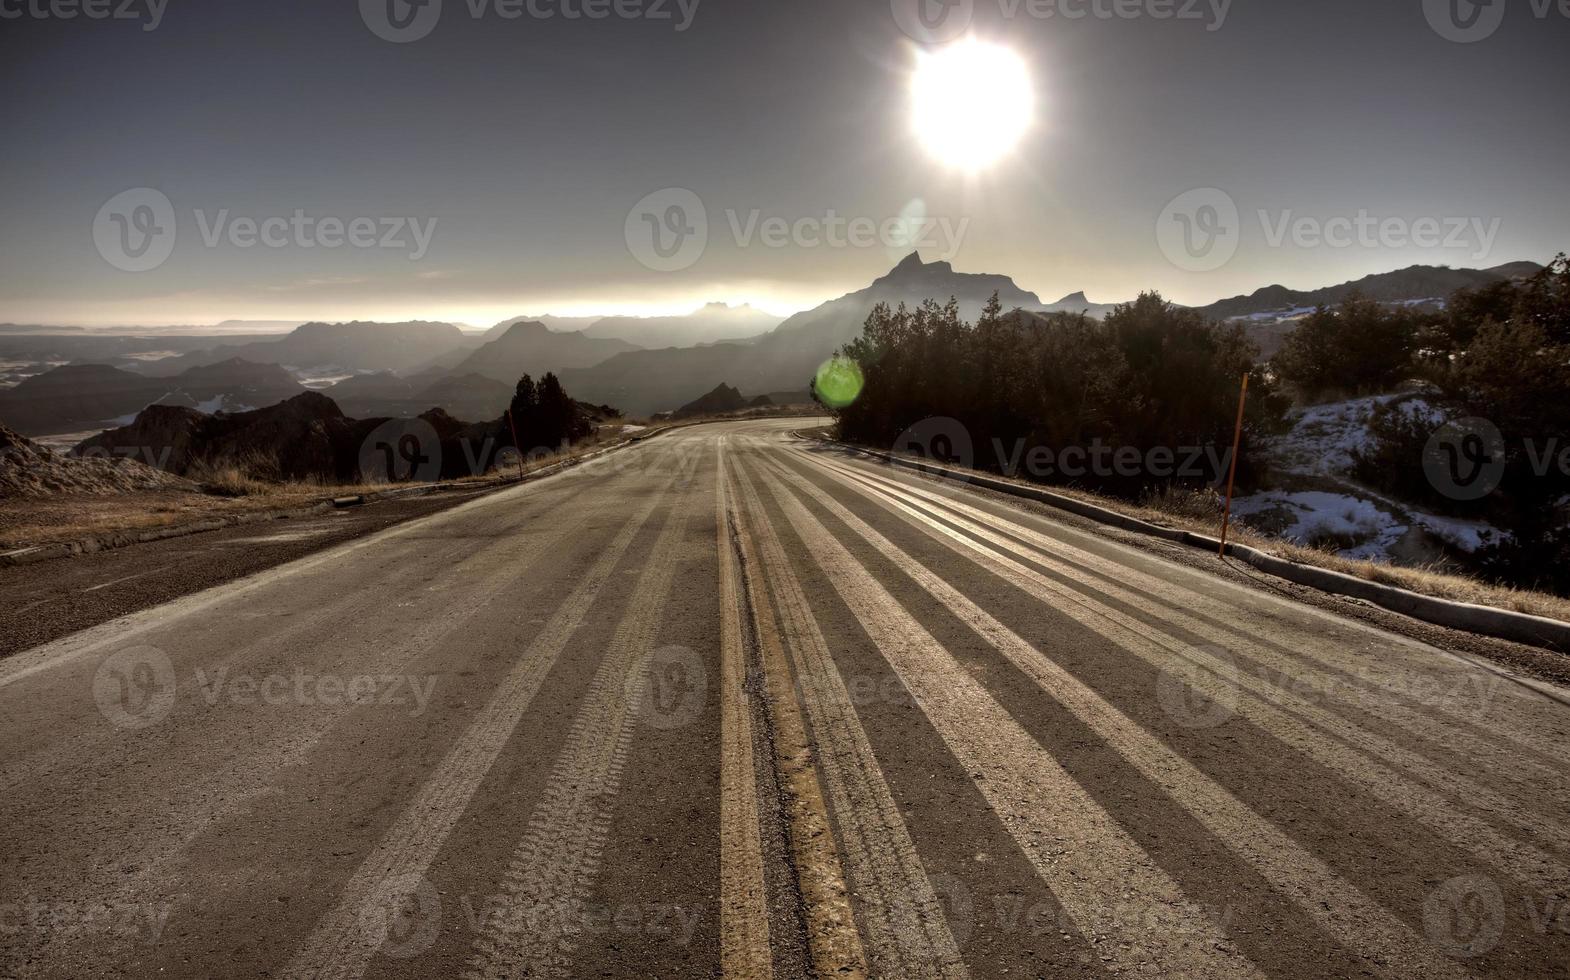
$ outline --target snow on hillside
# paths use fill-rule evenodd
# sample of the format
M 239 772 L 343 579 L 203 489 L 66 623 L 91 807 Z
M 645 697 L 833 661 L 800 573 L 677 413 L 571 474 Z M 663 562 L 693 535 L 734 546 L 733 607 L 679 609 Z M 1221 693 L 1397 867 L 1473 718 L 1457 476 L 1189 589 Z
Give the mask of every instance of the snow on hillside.
M 1426 513 L 1358 484 L 1352 476 L 1353 455 L 1369 443 L 1368 423 L 1375 408 L 1395 403 L 1399 411 L 1424 417 L 1438 425 L 1443 419 L 1436 409 L 1419 395 L 1402 392 L 1313 405 L 1296 413 L 1290 431 L 1266 441 L 1264 449 L 1275 486 L 1235 500 L 1233 512 L 1254 528 L 1306 545 L 1332 545 L 1344 557 L 1386 561 L 1401 559 L 1422 561 L 1437 557 L 1445 546 L 1470 553 L 1501 534 L 1485 522 L 1463 520 Z

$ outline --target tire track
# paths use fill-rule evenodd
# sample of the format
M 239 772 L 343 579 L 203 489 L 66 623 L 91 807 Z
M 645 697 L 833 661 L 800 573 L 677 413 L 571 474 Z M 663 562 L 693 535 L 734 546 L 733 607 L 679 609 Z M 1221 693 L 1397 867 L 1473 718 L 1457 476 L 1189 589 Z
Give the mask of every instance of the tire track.
M 921 978 L 961 978 L 968 975 L 941 906 L 874 755 L 825 640 L 749 478 L 739 465 L 736 473 L 761 559 L 753 559 L 778 607 L 784 625 L 785 643 L 771 635 L 769 659 L 779 663 L 770 680 L 785 687 L 773 696 L 791 698 L 790 676 L 798 678 L 812 727 L 819 772 L 828 791 L 840 842 L 849 866 L 849 880 L 860 900 L 859 919 L 877 976 Z M 784 664 L 784 651 L 790 652 L 794 670 Z
M 285 976 L 297 978 L 348 978 L 362 976 L 383 938 L 378 928 L 386 914 L 408 902 L 419 882 L 531 704 L 545 678 L 599 596 L 600 591 L 665 495 L 658 492 L 622 527 L 571 594 L 558 607 L 499 685 L 496 692 L 435 772 L 346 885 L 339 900 L 283 971 Z
M 1543 894 L 1556 894 L 1570 874 L 1559 859 L 1531 844 L 1507 838 L 1487 822 L 1461 811 L 1436 792 L 1380 761 L 1380 757 L 1439 786 L 1449 786 L 1464 799 L 1477 799 L 1453 788 L 1460 779 L 1413 752 L 1391 744 L 1294 695 L 1254 679 L 1203 650 L 1173 640 L 1121 612 L 1101 604 L 979 544 L 958 531 L 928 517 L 908 505 L 848 481 L 849 488 L 905 516 L 949 548 L 994 572 L 1060 613 L 1118 643 L 1123 648 L 1162 672 L 1186 663 L 1202 669 L 1183 673 L 1183 680 L 1212 699 L 1235 709 L 1238 715 L 1350 781 L 1365 787 L 1377 798 Z M 1560 841 L 1563 832 L 1538 820 L 1494 794 L 1479 789 L 1499 818 L 1530 826 L 1544 839 Z
M 853 611 L 949 749 L 967 772 L 977 775 L 976 786 L 1085 938 L 1093 943 L 1110 934 L 1118 940 L 1095 947 L 1120 970 L 1146 972 L 1153 967 L 1185 978 L 1264 977 L 1255 965 L 1231 950 L 1225 936 L 1130 836 L 1040 744 L 1036 742 L 788 491 L 769 487 L 788 520 L 842 599 Z M 1168 928 L 1154 930 L 1133 926 L 1122 912 L 1133 909 L 1169 914 Z
M 1469 975 L 1439 955 L 1400 919 L 1359 891 L 1270 822 L 1060 666 L 808 481 L 781 468 L 784 478 L 815 499 L 1005 657 L 1141 773 L 1199 821 L 1238 858 L 1251 867 L 1346 948 L 1377 963 L 1390 964 L 1382 974 L 1415 978 L 1464 978 Z
M 501 882 L 501 904 L 487 918 L 464 976 L 470 980 L 501 980 L 521 976 L 570 976 L 571 956 L 586 918 L 584 905 L 601 862 L 615 798 L 635 727 L 643 685 L 633 684 L 655 640 L 676 567 L 675 553 L 691 516 L 689 505 L 676 501 L 633 589 L 633 597 L 571 728 L 569 735 L 521 841 L 516 847 Z
M 868 486 L 874 486 L 1012 554 L 1039 564 L 1084 587 L 1117 600 L 1150 609 L 1153 598 L 1168 608 L 1155 612 L 1161 619 L 1197 635 L 1220 632 L 1236 638 L 1234 647 L 1293 681 L 1308 679 L 1320 690 L 1337 691 L 1350 687 L 1337 678 L 1348 676 L 1334 656 L 1311 643 L 1291 650 L 1226 621 L 1227 609 L 1217 600 L 1121 564 L 1116 579 L 1094 571 L 1099 559 L 1088 552 L 960 502 L 882 476 L 798 454 L 815 465 L 829 467 Z M 1501 722 L 1483 726 L 1477 712 L 1458 711 L 1443 701 L 1428 704 L 1388 686 L 1372 689 L 1358 686 L 1359 699 L 1341 699 L 1428 742 L 1447 743 L 1454 738 L 1456 723 L 1511 744 L 1471 743 L 1470 748 L 1487 754 L 1494 769 L 1511 774 L 1514 782 L 1541 790 L 1544 779 L 1562 783 L 1567 773 L 1541 753 L 1540 743 L 1515 734 Z M 1491 675 L 1470 665 L 1449 665 L 1437 660 L 1420 672 L 1412 668 L 1386 668 L 1432 677 L 1444 666 L 1453 666 L 1451 673 L 1486 681 Z M 1199 620 L 1184 609 L 1205 610 L 1211 620 Z M 1425 709 L 1419 712 L 1396 701 L 1409 700 Z M 1324 666 L 1321 670 L 1302 662 L 1306 658 Z M 1449 724 L 1436 721 L 1435 714 L 1453 719 Z
M 766 883 L 764 875 L 753 742 L 752 711 L 747 684 L 747 656 L 737 561 L 731 534 L 731 511 L 725 460 L 725 437 L 721 436 L 717 445 L 716 518 L 720 600 L 721 665 L 720 688 L 721 724 L 720 848 L 721 888 L 721 971 L 724 976 L 752 980 L 772 977 Z

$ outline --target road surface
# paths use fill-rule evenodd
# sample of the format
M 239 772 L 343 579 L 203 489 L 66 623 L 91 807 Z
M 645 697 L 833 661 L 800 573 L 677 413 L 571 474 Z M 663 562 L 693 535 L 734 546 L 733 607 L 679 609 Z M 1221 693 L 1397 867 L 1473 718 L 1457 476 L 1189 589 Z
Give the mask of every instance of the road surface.
M 0 659 L 0 976 L 498 977 L 1570 977 L 1570 707 L 1462 657 L 1150 555 L 998 501 L 793 439 L 799 419 L 683 429 L 559 477 L 493 495 Z

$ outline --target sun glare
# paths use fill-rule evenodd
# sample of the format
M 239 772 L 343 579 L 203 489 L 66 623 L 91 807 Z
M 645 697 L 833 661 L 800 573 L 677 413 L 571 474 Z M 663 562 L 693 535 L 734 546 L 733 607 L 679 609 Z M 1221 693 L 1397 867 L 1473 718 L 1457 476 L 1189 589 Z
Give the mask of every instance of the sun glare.
M 957 42 L 932 53 L 919 52 L 911 84 L 913 130 L 918 140 L 930 154 L 947 166 L 972 172 L 988 167 L 1013 149 L 1031 125 L 1034 109 L 1033 85 L 1024 60 L 1013 49 L 973 39 Z

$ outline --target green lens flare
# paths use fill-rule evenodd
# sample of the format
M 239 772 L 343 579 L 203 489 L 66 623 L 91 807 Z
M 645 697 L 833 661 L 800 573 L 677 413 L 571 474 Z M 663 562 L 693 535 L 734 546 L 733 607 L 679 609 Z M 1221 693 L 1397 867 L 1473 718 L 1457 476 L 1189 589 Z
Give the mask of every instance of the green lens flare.
M 815 387 L 820 400 L 831 408 L 840 409 L 851 405 L 861 394 L 865 381 L 859 365 L 852 359 L 837 355 L 823 363 L 818 370 L 815 381 Z

